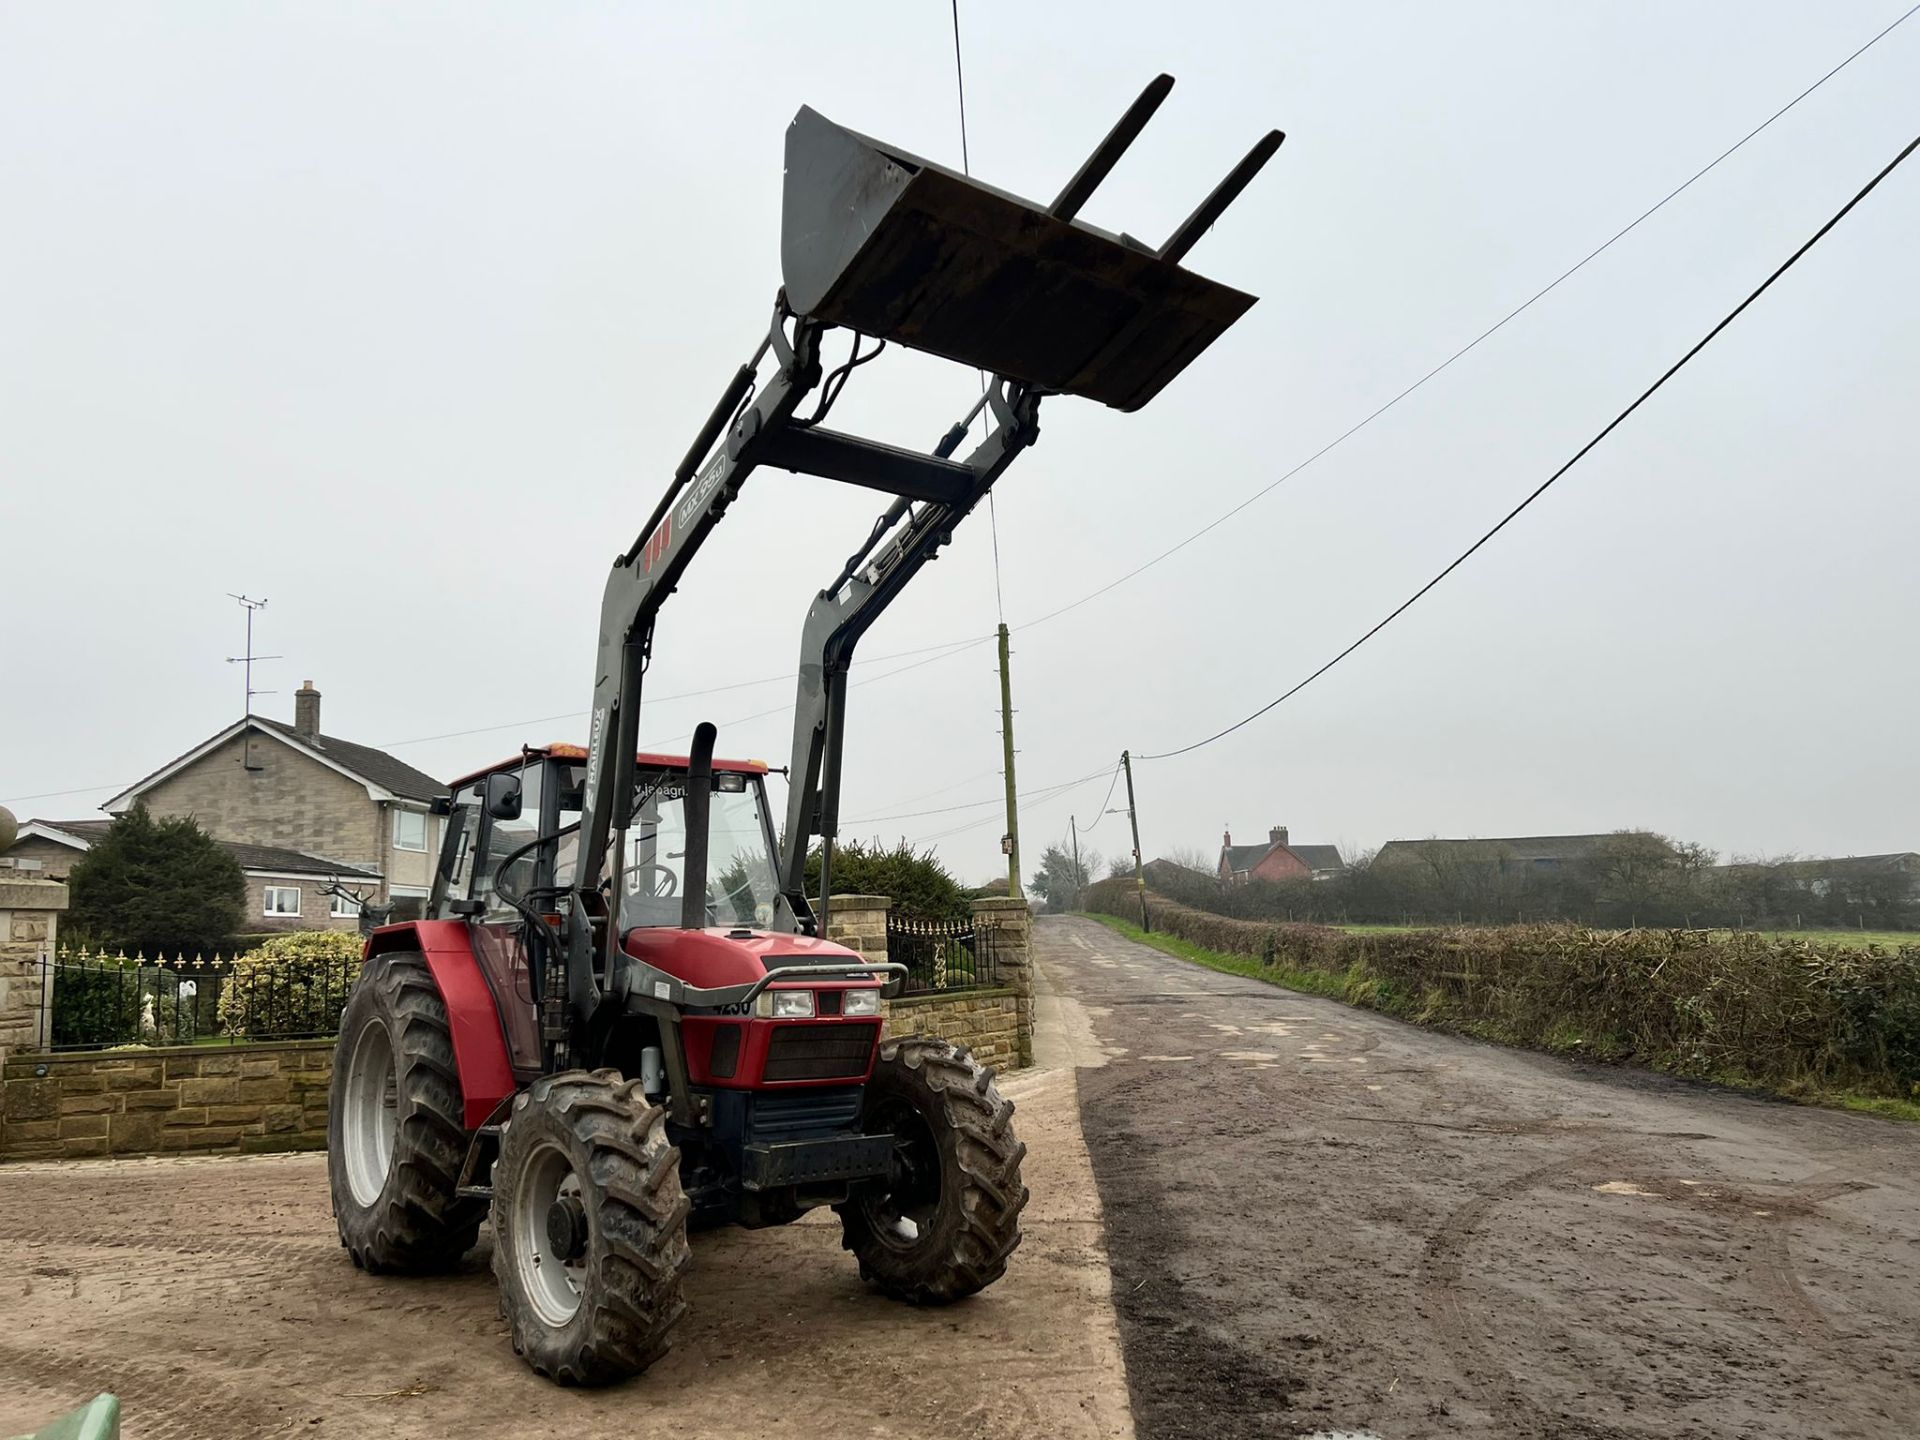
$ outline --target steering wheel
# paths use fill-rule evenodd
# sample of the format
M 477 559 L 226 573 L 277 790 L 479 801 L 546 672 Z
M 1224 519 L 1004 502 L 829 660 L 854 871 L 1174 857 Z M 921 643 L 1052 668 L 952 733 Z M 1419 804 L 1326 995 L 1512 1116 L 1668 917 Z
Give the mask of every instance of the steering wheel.
M 656 898 L 670 898 L 678 892 L 678 877 L 672 870 L 658 863 L 651 863 L 631 870 L 627 879 L 629 894 L 649 893 Z M 642 879 L 650 873 L 650 878 Z

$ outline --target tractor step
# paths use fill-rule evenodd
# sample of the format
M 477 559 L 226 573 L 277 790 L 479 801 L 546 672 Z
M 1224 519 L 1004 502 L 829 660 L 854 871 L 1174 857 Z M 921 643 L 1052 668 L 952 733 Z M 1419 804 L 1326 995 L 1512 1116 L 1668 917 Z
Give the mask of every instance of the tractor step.
M 504 1125 L 496 1123 L 481 1125 L 474 1133 L 456 1185 L 456 1197 L 463 1199 L 492 1199 L 491 1169 L 499 1154 L 499 1141 Z M 492 1153 L 483 1160 L 488 1183 L 477 1183 L 483 1148 L 490 1148 Z

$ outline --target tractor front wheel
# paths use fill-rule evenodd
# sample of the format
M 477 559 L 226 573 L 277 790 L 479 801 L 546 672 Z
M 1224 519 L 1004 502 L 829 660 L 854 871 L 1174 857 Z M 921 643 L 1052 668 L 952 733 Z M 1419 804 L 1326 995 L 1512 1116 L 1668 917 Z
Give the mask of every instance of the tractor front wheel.
M 332 1203 L 340 1238 L 356 1264 L 373 1273 L 426 1272 L 448 1268 L 475 1244 L 484 1206 L 456 1195 L 457 1179 L 469 1140 L 462 1124 L 462 1100 L 445 1004 L 422 955 L 391 951 L 371 960 L 357 981 L 342 1014 L 329 1093 L 328 1166 Z
M 686 1238 L 689 1207 L 678 1180 L 679 1151 L 668 1140 L 665 1109 L 648 1103 L 639 1081 L 625 1079 L 614 1070 L 570 1071 L 541 1079 L 516 1097 L 493 1172 L 494 1267 L 515 1350 L 539 1373 L 564 1384 L 601 1385 L 637 1375 L 668 1349 L 668 1332 L 686 1310 L 681 1281 L 692 1257 Z
M 946 1303 L 977 1292 L 1000 1278 L 1021 1238 L 1017 1219 L 1029 1196 L 1019 1173 L 1025 1149 L 1012 1130 L 1013 1105 L 994 1088 L 991 1071 L 980 1066 L 966 1049 L 935 1038 L 910 1037 L 883 1042 L 864 1100 L 866 1132 L 892 1134 L 894 1145 L 888 1176 L 857 1186 L 847 1202 L 836 1207 L 843 1220 L 843 1244 L 857 1256 L 862 1277 L 890 1295 L 918 1304 Z

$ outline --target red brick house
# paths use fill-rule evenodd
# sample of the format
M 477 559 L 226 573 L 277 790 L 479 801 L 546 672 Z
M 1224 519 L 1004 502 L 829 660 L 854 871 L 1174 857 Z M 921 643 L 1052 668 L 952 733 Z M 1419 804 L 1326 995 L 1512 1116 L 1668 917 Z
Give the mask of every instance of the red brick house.
M 1268 841 L 1262 844 L 1235 846 L 1229 831 L 1224 834 L 1217 876 L 1224 883 L 1245 883 L 1253 879 L 1272 881 L 1330 878 L 1346 869 L 1336 846 L 1294 844 L 1290 842 L 1287 827 L 1279 826 L 1270 829 Z

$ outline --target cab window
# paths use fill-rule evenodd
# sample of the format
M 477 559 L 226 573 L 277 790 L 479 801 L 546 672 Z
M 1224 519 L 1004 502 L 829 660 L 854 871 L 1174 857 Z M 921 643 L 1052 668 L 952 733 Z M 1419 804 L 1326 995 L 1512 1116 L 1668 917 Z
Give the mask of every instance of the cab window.
M 475 865 L 473 898 L 483 900 L 487 919 L 502 919 L 516 914 L 498 897 L 502 864 L 539 836 L 541 823 L 543 764 L 535 760 L 521 767 L 521 806 L 519 816 L 510 820 L 487 817 L 483 830 L 482 851 Z M 504 877 L 513 893 L 522 897 L 535 883 L 539 852 L 530 848 L 513 860 Z
M 444 884 L 443 897 L 450 899 L 467 899 L 480 820 L 480 787 L 474 784 L 461 788 L 452 795 L 450 813 L 447 819 L 439 872 Z

